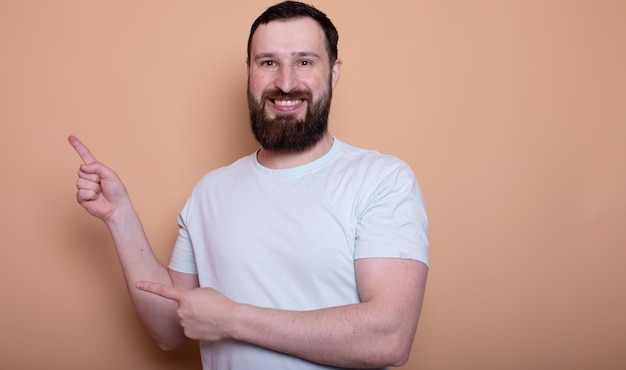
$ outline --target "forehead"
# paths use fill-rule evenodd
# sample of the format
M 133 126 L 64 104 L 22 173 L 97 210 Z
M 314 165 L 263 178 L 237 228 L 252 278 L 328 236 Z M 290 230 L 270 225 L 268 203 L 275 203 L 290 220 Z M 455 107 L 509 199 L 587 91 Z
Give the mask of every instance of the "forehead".
M 259 26 L 256 30 L 251 41 L 251 58 L 258 54 L 277 53 L 275 54 L 290 53 L 288 54 L 307 52 L 313 52 L 326 57 L 328 56 L 325 47 L 325 37 L 324 32 L 320 25 L 314 20 L 308 17 L 303 17 L 285 20 L 276 20 Z

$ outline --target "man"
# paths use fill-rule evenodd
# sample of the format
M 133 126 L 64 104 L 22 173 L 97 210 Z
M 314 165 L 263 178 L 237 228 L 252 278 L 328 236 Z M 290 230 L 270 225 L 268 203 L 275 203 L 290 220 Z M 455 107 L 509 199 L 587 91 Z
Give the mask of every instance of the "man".
M 327 127 L 332 92 L 340 76 L 341 60 L 337 58 L 337 31 L 329 19 L 315 8 L 298 2 L 285 2 L 269 8 L 253 23 L 248 44 L 248 96 L 252 130 L 262 147 L 255 153 L 207 174 L 196 186 L 179 216 L 180 231 L 168 269 L 159 263 L 152 252 L 124 186 L 115 173 L 100 163 L 75 136 L 68 139 L 85 163 L 80 165 L 77 200 L 89 213 L 103 220 L 111 234 L 128 284 L 131 298 L 147 329 L 163 349 L 174 349 L 188 339 L 199 339 L 204 369 L 278 369 L 379 368 L 406 363 L 418 323 L 426 282 L 428 257 L 427 222 L 419 187 L 408 165 L 396 158 L 349 146 L 329 134 Z

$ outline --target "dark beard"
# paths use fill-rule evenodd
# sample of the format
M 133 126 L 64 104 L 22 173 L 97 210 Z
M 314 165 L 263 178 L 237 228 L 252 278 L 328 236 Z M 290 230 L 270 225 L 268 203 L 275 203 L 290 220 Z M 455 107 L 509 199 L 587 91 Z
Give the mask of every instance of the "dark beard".
M 260 102 L 255 100 L 248 88 L 248 101 L 252 131 L 256 139 L 264 149 L 279 152 L 302 152 L 310 148 L 322 139 L 322 137 L 326 134 L 332 96 L 332 89 L 329 89 L 321 95 L 317 102 L 313 103 L 310 91 L 296 91 L 285 93 L 279 90 L 266 91 L 262 95 Z M 279 115 L 273 119 L 266 117 L 264 110 L 265 102 L 275 98 L 290 100 L 305 99 L 307 103 L 307 111 L 304 119 L 298 119 L 292 114 Z

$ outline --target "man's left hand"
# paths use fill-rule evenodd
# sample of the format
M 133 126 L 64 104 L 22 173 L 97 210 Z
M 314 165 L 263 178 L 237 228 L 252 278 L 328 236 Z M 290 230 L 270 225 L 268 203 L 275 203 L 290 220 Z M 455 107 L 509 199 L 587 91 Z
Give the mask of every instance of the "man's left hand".
M 210 288 L 198 288 L 191 290 L 183 290 L 153 282 L 141 281 L 136 284 L 137 289 L 169 299 L 177 302 L 178 306 L 177 313 L 182 327 L 186 336 L 191 339 L 209 341 L 219 341 L 230 337 L 230 324 L 236 303 L 232 301 L 214 289 Z

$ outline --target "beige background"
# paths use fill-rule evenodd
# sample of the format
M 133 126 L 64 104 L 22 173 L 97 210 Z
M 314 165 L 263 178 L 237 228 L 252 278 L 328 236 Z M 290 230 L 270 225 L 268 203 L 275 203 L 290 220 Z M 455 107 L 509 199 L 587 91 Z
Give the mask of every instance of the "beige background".
M 330 117 L 333 134 L 350 143 L 399 156 L 411 164 L 423 188 L 431 225 L 431 271 L 423 314 L 408 369 L 622 369 L 626 367 L 626 251 L 626 2 L 618 0 L 444 1 L 319 1 L 314 3 L 329 14 L 340 30 L 340 55 L 345 63 Z M 176 215 L 196 181 L 206 172 L 256 149 L 248 128 L 245 98 L 245 43 L 251 22 L 271 1 L 0 1 L 0 162 L 2 207 L 0 214 L 0 293 L 0 369 L 199 369 L 195 342 L 174 353 L 161 353 L 143 330 L 129 302 L 110 239 L 103 225 L 89 216 L 74 202 L 75 176 L 79 160 L 65 139 L 74 133 L 124 179 L 160 260 L 167 262 L 176 234 Z

